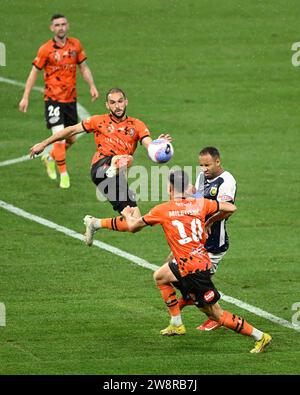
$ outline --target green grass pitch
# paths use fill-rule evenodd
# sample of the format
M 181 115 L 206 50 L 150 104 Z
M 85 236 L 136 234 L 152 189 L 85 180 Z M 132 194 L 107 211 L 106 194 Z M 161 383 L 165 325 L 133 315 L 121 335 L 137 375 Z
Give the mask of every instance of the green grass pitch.
M 0 41 L 6 44 L 6 67 L 0 67 L 0 76 L 22 82 L 26 79 L 38 47 L 51 36 L 48 29 L 49 17 L 56 12 L 66 13 L 71 23 L 70 36 L 79 37 L 85 47 L 90 67 L 102 95 L 97 102 L 91 103 L 86 85 L 79 75 L 78 81 L 79 101 L 91 114 L 104 113 L 104 93 L 113 86 L 123 87 L 129 97 L 128 113 L 146 122 L 154 136 L 168 131 L 174 138 L 175 155 L 170 164 L 195 166 L 199 149 L 206 145 L 215 145 L 221 150 L 223 166 L 232 172 L 238 181 L 238 211 L 229 223 L 231 247 L 215 278 L 216 285 L 223 292 L 289 321 L 294 313 L 292 305 L 300 301 L 299 228 L 299 69 L 291 64 L 292 44 L 300 40 L 297 1 L 227 1 L 131 0 L 119 2 L 89 0 L 68 2 L 55 0 L 34 2 L 3 0 L 1 6 Z M 223 329 L 207 334 L 194 329 L 205 317 L 191 306 L 182 312 L 188 334 L 179 338 L 161 338 L 158 331 L 168 324 L 168 316 L 158 291 L 154 285 L 151 271 L 98 248 L 88 248 L 80 241 L 0 209 L 0 301 L 6 305 L 6 327 L 0 327 L 0 374 L 300 374 L 300 333 L 271 322 L 225 302 L 223 307 L 243 316 L 254 325 L 272 334 L 273 343 L 264 355 L 250 355 L 253 340 Z M 72 186 L 66 192 L 48 179 L 39 160 L 24 162 L 0 168 L 0 199 L 58 224 L 83 233 L 82 219 L 86 213 L 109 218 L 113 213 L 110 205 L 96 201 L 94 186 L 89 177 L 90 159 L 95 149 L 92 135 L 79 140 L 67 157 Z M 27 154 L 30 146 L 49 135 L 43 120 L 43 102 L 40 92 L 33 91 L 27 114 L 18 113 L 18 103 L 22 95 L 22 88 L 0 82 L 1 129 L 0 134 L 0 162 Z M 159 266 L 169 251 L 160 228 L 153 228 L 135 235 L 102 231 L 96 238 Z M 139 148 L 135 156 L 135 164 L 151 166 L 144 150 Z M 139 206 L 144 213 L 157 203 L 142 202 Z

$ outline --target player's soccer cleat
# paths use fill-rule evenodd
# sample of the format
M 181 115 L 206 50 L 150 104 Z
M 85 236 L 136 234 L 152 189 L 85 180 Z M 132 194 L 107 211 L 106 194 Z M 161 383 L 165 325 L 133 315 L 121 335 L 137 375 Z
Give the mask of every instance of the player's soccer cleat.
M 66 189 L 70 187 L 70 179 L 68 174 L 63 174 L 62 176 L 61 174 L 60 181 L 60 188 Z
M 268 333 L 264 333 L 261 340 L 257 341 L 256 340 L 255 347 L 249 352 L 252 353 L 259 353 L 263 352 L 268 345 L 269 345 L 272 339 L 272 338 Z
M 213 331 L 221 327 L 221 326 L 222 325 L 217 322 L 209 319 L 202 324 L 195 329 L 197 329 L 203 331 Z
M 47 173 L 50 179 L 54 180 L 57 179 L 56 166 L 56 164 L 54 160 L 49 160 L 49 156 L 47 155 L 43 155 L 41 158 L 41 159 L 44 164 L 46 168 Z
M 164 336 L 169 336 L 184 335 L 186 332 L 185 326 L 183 324 L 179 326 L 175 326 L 170 324 L 168 327 L 160 331 L 160 334 Z
M 95 226 L 94 227 L 94 222 L 95 218 L 89 215 L 86 215 L 84 218 L 83 222 L 86 227 L 85 238 L 85 242 L 88 246 L 92 246 L 93 242 L 93 238 L 95 233 L 97 230 Z
M 119 170 L 120 169 L 124 167 L 129 167 L 131 164 L 133 160 L 133 157 L 130 155 L 117 155 L 112 158 L 111 164 L 107 170 L 106 169 L 106 174 L 109 178 L 113 177 L 117 175 Z

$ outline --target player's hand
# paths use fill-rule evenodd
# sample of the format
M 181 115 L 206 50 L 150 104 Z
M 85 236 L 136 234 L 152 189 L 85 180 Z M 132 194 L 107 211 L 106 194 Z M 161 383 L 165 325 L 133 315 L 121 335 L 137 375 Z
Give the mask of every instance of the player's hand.
M 29 100 L 25 98 L 22 98 L 22 99 L 19 104 L 19 111 L 26 113 L 27 111 L 28 106 L 29 104 Z
M 172 137 L 168 134 L 162 134 L 157 138 L 160 139 L 165 139 L 169 141 L 170 143 L 172 141 Z
M 92 102 L 93 102 L 99 97 L 99 93 L 96 87 L 93 85 L 90 89 L 91 99 L 92 97 Z
M 121 213 L 125 218 L 131 216 L 134 212 L 134 208 L 129 206 L 126 206 L 122 211 Z
M 37 155 L 41 153 L 45 148 L 45 144 L 41 143 L 39 143 L 30 148 L 30 158 L 32 158 L 32 159 Z
M 195 194 L 197 191 L 194 185 L 190 184 L 189 183 L 187 190 L 185 192 L 186 194 L 191 196 Z
M 209 223 L 209 221 L 206 221 L 204 229 L 204 231 L 207 235 L 207 238 L 210 234 L 211 236 L 211 231 L 212 223 Z

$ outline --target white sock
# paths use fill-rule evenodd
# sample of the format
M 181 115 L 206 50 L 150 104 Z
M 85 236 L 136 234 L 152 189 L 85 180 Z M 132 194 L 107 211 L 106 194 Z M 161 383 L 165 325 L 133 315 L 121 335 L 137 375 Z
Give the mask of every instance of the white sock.
M 263 336 L 263 332 L 262 332 L 259 330 L 253 327 L 253 330 L 251 336 L 257 341 L 261 340 Z
M 101 224 L 101 219 L 94 218 L 93 223 L 94 228 L 97 230 L 101 228 L 102 227 Z
M 68 173 L 67 172 L 63 172 L 59 174 L 62 176 L 68 175 Z
M 172 316 L 171 319 L 171 325 L 178 326 L 182 325 L 182 322 L 181 315 L 176 315 L 178 316 Z

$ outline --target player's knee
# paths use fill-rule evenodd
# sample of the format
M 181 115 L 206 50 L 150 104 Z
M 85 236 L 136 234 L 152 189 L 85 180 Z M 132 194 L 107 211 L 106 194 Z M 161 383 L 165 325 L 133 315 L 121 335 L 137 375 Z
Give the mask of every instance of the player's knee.
M 159 285 L 163 284 L 163 276 L 161 274 L 160 269 L 159 269 L 155 271 L 153 275 L 153 278 L 156 284 Z
M 215 303 L 215 304 L 207 306 L 207 310 L 206 314 L 207 314 L 209 318 L 215 321 L 219 322 L 223 313 L 223 311 L 219 304 L 217 303 Z

